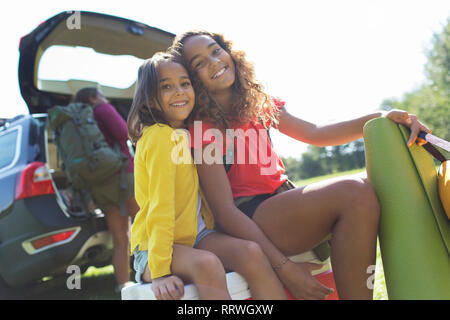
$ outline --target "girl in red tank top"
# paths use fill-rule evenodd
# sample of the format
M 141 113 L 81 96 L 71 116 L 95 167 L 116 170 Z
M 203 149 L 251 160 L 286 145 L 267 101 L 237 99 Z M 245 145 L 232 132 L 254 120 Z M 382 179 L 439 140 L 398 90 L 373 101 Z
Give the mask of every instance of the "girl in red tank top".
M 324 299 L 332 290 L 324 286 L 311 276 L 310 271 L 318 266 L 313 264 L 291 262 L 286 256 L 300 253 L 311 249 L 331 233 L 331 260 L 340 299 L 372 299 L 372 291 L 367 285 L 367 267 L 375 265 L 379 210 L 379 204 L 372 187 L 365 178 L 348 177 L 314 184 L 280 193 L 276 192 L 286 179 L 282 160 L 272 149 L 264 129 L 275 128 L 294 139 L 321 147 L 344 144 L 361 138 L 364 124 L 371 119 L 383 116 L 412 129 L 408 147 L 415 142 L 419 131 L 430 131 L 415 116 L 400 110 L 392 110 L 386 113 L 376 112 L 361 117 L 327 125 L 319 126 L 291 115 L 282 101 L 269 96 L 256 79 L 252 65 L 246 60 L 244 52 L 233 49 L 232 43 L 219 34 L 203 31 L 190 31 L 176 37 L 170 50 L 181 56 L 192 78 L 196 95 L 196 106 L 192 115 L 191 139 L 200 180 L 207 199 L 214 211 L 216 222 L 228 233 L 234 236 L 255 241 L 262 247 L 281 280 L 296 299 Z M 284 51 L 285 58 L 295 63 L 295 54 Z M 233 163 L 228 172 L 222 161 L 224 157 Z M 237 205 L 236 200 L 246 200 L 249 195 L 251 200 L 243 203 L 249 206 Z M 196 130 L 194 120 L 201 121 L 201 130 Z M 230 148 L 230 141 L 238 140 L 234 148 Z M 233 135 L 233 139 L 226 139 L 227 133 Z M 239 140 L 244 151 L 239 151 Z M 269 157 L 264 158 L 265 149 Z

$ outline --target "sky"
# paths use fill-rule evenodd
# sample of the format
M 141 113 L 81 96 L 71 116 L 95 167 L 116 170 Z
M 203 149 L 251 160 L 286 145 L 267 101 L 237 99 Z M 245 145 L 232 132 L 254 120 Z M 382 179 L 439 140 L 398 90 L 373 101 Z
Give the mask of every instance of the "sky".
M 297 117 L 320 124 L 343 120 L 375 111 L 384 99 L 395 97 L 400 98 L 407 92 L 417 88 L 425 81 L 424 66 L 433 33 L 441 31 L 450 15 L 450 0 L 320 0 L 298 1 L 235 0 L 219 1 L 213 0 L 165 1 L 78 1 L 49 1 L 15 2 L 8 5 L 8 14 L 0 19 L 0 29 L 2 33 L 2 56 L 1 60 L 3 101 L 0 111 L 0 117 L 8 117 L 29 112 L 20 94 L 17 75 L 19 54 L 18 49 L 20 38 L 30 32 L 40 23 L 61 11 L 78 10 L 91 11 L 120 16 L 150 25 L 176 34 L 191 29 L 203 29 L 224 34 L 236 47 L 245 51 L 249 60 L 254 63 L 257 78 L 262 82 L 268 92 L 285 100 L 288 111 Z M 306 145 L 276 132 L 271 133 L 276 150 L 284 157 L 299 157 L 306 149 Z

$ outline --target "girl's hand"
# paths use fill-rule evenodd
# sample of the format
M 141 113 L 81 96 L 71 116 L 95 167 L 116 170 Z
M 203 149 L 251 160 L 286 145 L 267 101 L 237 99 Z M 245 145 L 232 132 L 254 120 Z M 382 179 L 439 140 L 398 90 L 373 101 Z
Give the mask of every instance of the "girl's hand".
M 182 280 L 178 277 L 174 275 L 167 276 L 161 277 L 152 280 L 152 289 L 154 293 L 157 300 L 179 300 L 184 294 L 184 284 Z
M 429 129 L 418 120 L 416 116 L 405 111 L 394 109 L 389 111 L 385 116 L 390 119 L 397 123 L 402 124 L 410 128 L 411 132 L 410 137 L 407 143 L 407 146 L 410 147 L 417 139 L 418 134 L 422 131 L 429 133 L 432 131 Z M 426 143 L 426 141 L 419 138 L 418 145 L 420 146 Z
M 289 261 L 278 270 L 278 275 L 283 283 L 289 291 L 296 299 L 305 300 L 321 300 L 326 298 L 330 294 L 334 292 L 334 290 L 323 285 L 312 276 L 311 271 L 313 270 L 320 269 L 322 265 L 311 263 L 296 263 Z

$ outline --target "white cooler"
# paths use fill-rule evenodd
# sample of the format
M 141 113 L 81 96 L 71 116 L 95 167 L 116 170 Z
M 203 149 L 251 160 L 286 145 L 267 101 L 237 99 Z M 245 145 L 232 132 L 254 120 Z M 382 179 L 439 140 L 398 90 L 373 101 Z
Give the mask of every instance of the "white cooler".
M 235 300 L 244 300 L 252 297 L 248 285 L 243 277 L 235 272 L 228 272 L 226 275 L 228 289 L 232 299 Z M 121 292 L 122 300 L 154 300 L 156 299 L 151 287 L 151 283 L 147 283 L 145 284 L 136 284 L 123 288 Z M 310 251 L 291 257 L 288 258 L 294 262 L 310 262 L 324 265 L 321 269 L 313 271 L 312 274 L 315 275 L 329 271 L 331 268 L 329 259 L 323 262 L 320 262 L 312 251 Z M 182 300 L 198 300 L 199 298 L 197 290 L 193 284 L 189 284 L 184 287 L 185 292 Z

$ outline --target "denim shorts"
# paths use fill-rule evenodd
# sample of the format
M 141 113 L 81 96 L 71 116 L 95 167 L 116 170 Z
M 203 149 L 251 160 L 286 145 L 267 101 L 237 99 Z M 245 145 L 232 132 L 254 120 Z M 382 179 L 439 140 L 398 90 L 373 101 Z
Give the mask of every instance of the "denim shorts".
M 141 280 L 142 275 L 144 272 L 148 262 L 148 251 L 146 250 L 139 250 L 138 251 L 137 246 L 133 253 L 134 255 L 134 263 L 133 267 L 136 272 L 135 277 L 136 282 L 139 283 L 143 283 L 142 278 Z M 198 235 L 194 244 L 194 248 L 196 248 L 197 247 L 199 242 L 207 235 L 216 231 L 209 229 L 204 228 Z

